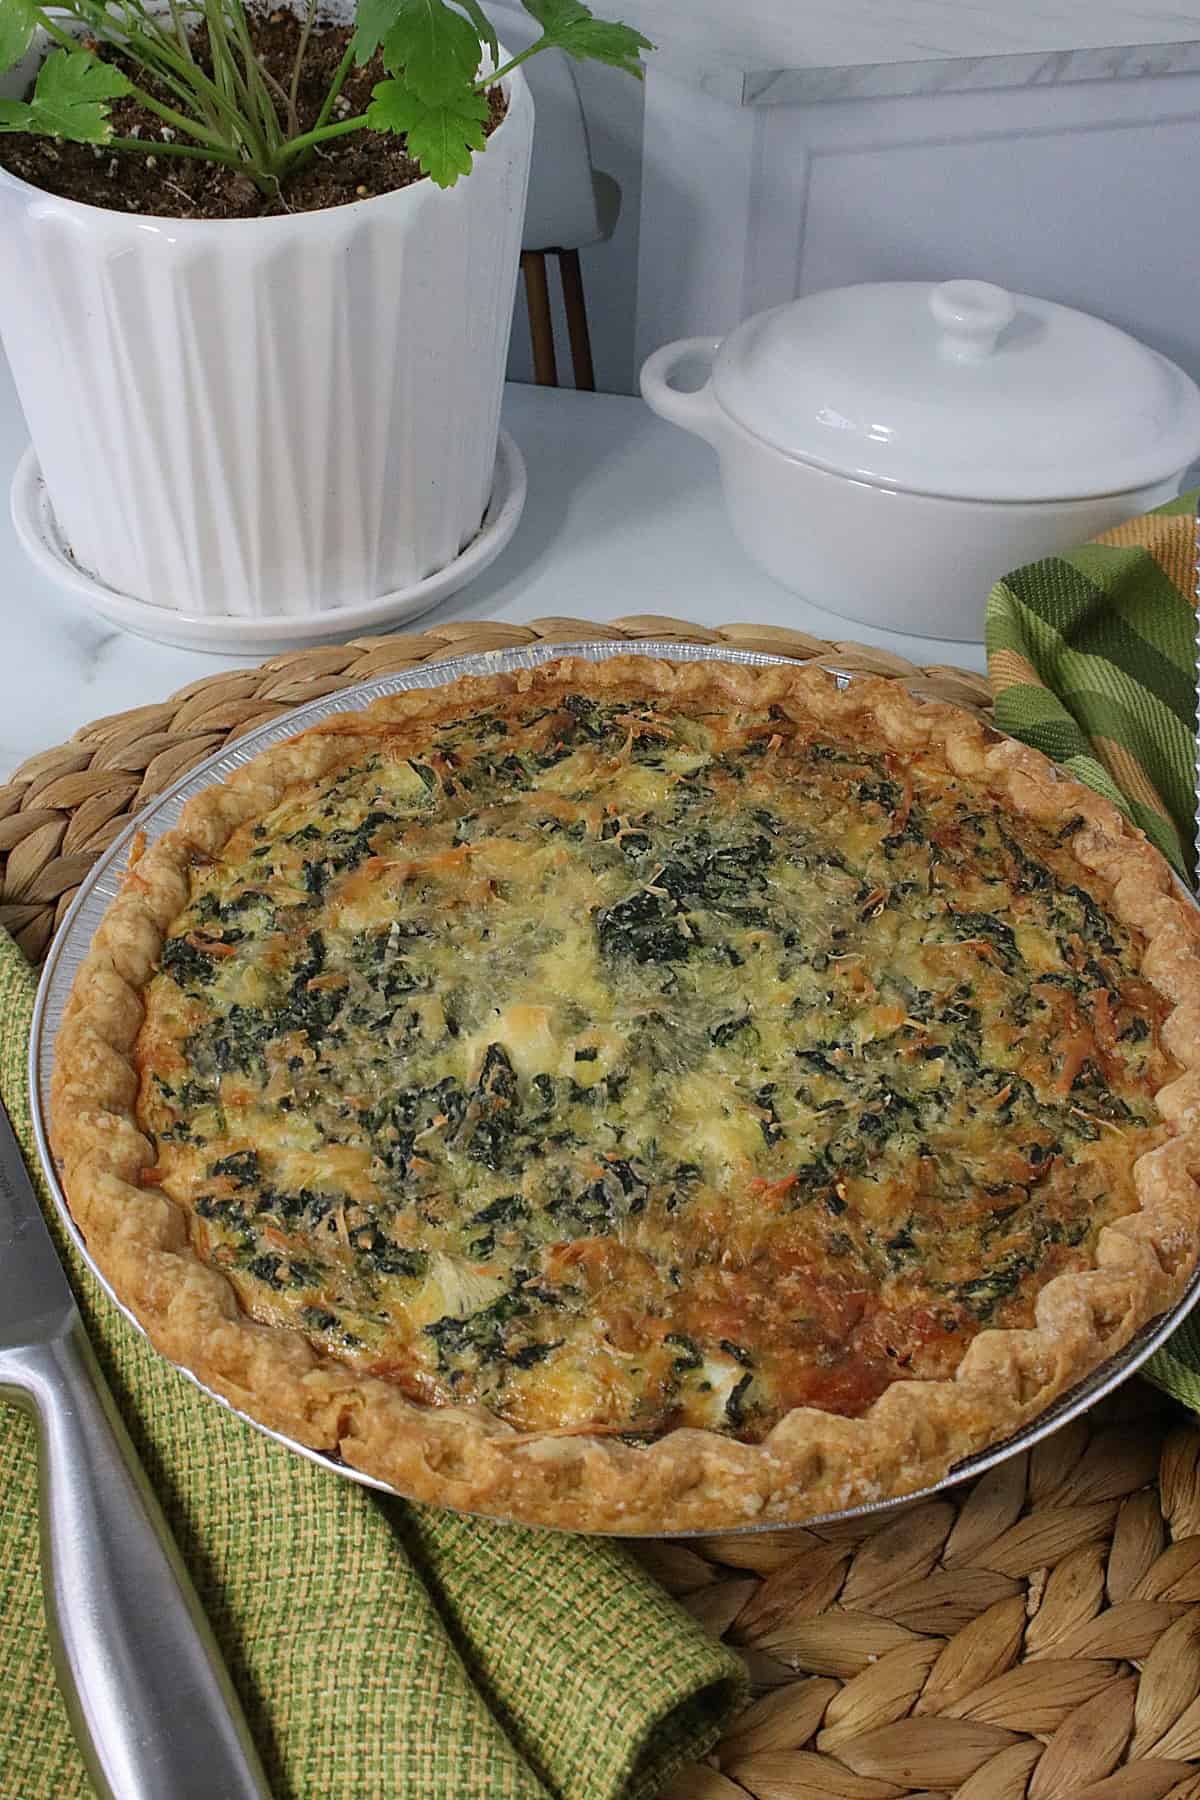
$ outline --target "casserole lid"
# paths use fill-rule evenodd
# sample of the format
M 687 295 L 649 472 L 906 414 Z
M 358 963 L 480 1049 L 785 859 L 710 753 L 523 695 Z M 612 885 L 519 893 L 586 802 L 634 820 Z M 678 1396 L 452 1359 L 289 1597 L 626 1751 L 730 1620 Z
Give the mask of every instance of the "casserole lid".
M 1179 367 L 1116 327 L 1083 312 L 976 281 L 867 283 L 819 292 L 748 319 L 727 337 L 716 359 L 712 390 L 721 407 L 746 430 L 789 456 L 878 485 L 937 496 L 994 501 L 1046 501 L 1120 492 L 1170 479 L 1200 454 L 1200 389 Z

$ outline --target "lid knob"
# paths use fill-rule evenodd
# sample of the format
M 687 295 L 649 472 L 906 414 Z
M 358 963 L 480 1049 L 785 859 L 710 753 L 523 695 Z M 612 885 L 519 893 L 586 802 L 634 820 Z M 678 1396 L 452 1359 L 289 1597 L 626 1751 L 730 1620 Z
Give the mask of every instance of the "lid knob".
M 942 334 L 941 347 L 945 354 L 957 361 L 974 361 L 990 356 L 994 351 L 998 337 L 1015 317 L 1016 309 L 1012 296 L 1005 290 L 991 283 L 969 280 L 955 280 L 935 286 L 929 298 L 930 311 Z

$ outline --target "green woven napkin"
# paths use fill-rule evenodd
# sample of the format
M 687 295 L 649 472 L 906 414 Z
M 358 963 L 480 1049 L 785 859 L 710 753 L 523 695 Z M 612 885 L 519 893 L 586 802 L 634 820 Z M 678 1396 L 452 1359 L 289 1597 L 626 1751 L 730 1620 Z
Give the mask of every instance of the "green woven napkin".
M 1188 493 L 1149 514 L 1129 521 L 1066 556 L 1043 559 L 1017 569 L 994 587 L 988 604 L 986 630 L 989 675 L 996 697 L 998 727 L 1036 747 L 1120 806 L 1184 876 L 1193 871 L 1196 803 L 1196 493 Z
M 40 1191 L 97 1351 L 187 1561 L 242 1698 L 278 1800 L 649 1800 L 680 1764 L 702 1757 L 743 1702 L 746 1676 L 740 1660 L 704 1634 L 617 1545 L 470 1520 L 374 1495 L 284 1450 L 209 1400 L 153 1352 L 105 1298 L 61 1233 L 39 1176 Z M 90 1791 L 54 1682 L 42 1611 L 38 1561 L 36 1467 L 32 1426 L 14 1410 L 0 1412 L 0 1794 L 7 1800 L 71 1800 Z M 0 1090 L 35 1175 L 25 1066 L 35 978 L 11 940 L 0 931 Z
M 1063 557 L 1043 559 L 1015 570 L 994 587 L 988 603 L 986 630 L 989 675 L 996 697 L 997 726 L 1039 749 L 1120 806 L 1186 879 L 1195 874 L 1197 675 L 1196 657 L 1197 493 L 1191 492 L 1146 515 L 1131 520 Z M 1195 1312 L 1143 1368 L 1142 1374 L 1194 1410 L 1200 1411 L 1200 1327 Z

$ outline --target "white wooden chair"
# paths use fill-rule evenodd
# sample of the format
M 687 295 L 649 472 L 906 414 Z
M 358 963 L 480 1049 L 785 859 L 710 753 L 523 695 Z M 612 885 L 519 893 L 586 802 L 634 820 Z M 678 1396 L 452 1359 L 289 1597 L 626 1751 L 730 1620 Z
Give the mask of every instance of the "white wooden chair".
M 545 51 L 522 66 L 534 98 L 535 126 L 521 262 L 529 321 L 535 382 L 556 387 L 558 379 L 546 257 L 557 257 L 575 384 L 577 389 L 594 389 L 595 381 L 579 254 L 580 248 L 609 239 L 615 228 L 621 207 L 621 191 L 614 178 L 593 168 L 582 102 L 570 61 L 562 51 Z M 500 4 L 487 7 L 503 48 L 514 54 L 528 47 L 539 34 L 535 20 L 521 8 Z

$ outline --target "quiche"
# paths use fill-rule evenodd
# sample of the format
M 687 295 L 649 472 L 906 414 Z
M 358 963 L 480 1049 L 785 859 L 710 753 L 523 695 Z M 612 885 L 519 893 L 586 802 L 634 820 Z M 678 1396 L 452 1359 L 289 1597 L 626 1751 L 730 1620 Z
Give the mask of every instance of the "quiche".
M 252 1418 L 420 1499 L 558 1527 L 644 1534 L 794 1521 L 916 1490 L 1031 1419 L 1180 1297 L 1199 1254 L 1200 934 L 1161 857 L 1103 800 L 971 718 L 875 680 L 839 686 L 821 671 L 615 657 L 456 682 L 340 715 L 262 754 L 196 799 L 130 870 L 79 973 L 58 1039 L 51 1126 L 67 1197 L 97 1264 L 160 1349 Z

